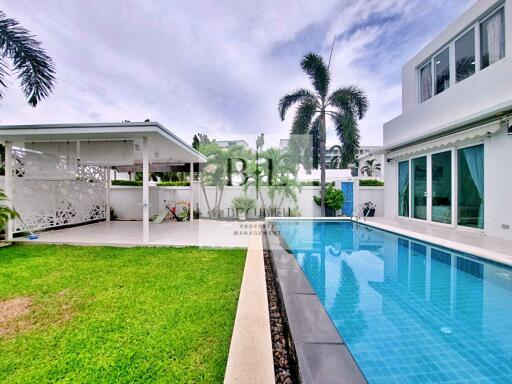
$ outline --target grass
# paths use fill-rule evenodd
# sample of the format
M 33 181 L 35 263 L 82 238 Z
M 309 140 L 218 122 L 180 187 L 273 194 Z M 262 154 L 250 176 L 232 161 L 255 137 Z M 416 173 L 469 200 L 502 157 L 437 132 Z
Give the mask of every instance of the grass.
M 17 320 L 17 331 L 0 337 L 0 382 L 19 383 L 45 383 L 54 382 L 73 383 L 222 382 L 228 353 L 245 259 L 245 252 L 241 250 L 222 250 L 191 248 L 129 248 L 18 245 L 0 249 L 0 301 L 17 297 L 29 297 L 34 301 L 30 313 Z

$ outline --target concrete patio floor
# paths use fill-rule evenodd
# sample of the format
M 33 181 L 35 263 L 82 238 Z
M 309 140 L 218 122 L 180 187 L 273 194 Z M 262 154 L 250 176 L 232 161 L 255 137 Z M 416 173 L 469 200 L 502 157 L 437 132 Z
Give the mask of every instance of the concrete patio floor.
M 234 247 L 247 248 L 250 236 L 255 231 L 259 231 L 261 223 L 253 222 L 198 220 L 191 222 L 166 222 L 159 224 L 150 224 L 148 245 L 142 242 L 142 222 L 136 221 L 122 221 L 102 222 L 43 232 L 38 233 L 39 239 L 30 241 L 26 237 L 13 239 L 19 242 L 64 244 L 92 245 L 135 246 L 139 245 L 154 246 L 193 246 L 216 247 Z

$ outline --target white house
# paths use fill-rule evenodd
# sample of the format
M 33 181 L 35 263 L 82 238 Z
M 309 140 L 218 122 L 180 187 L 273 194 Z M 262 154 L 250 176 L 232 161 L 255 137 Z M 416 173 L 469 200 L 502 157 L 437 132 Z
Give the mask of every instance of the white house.
M 402 114 L 384 125 L 384 152 L 386 160 L 385 185 L 385 217 L 415 220 L 467 230 L 480 231 L 488 235 L 512 240 L 512 176 L 509 159 L 512 152 L 512 0 L 479 0 L 402 67 Z

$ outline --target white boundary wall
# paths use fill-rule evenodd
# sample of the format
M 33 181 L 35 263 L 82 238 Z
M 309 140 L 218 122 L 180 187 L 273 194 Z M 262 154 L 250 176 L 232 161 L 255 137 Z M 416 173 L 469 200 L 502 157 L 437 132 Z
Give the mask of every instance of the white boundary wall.
M 142 188 L 131 186 L 111 186 L 111 206 L 119 220 L 142 220 Z M 167 187 L 149 186 L 149 208 L 150 218 L 165 210 L 165 201 L 181 201 L 188 202 L 190 194 L 190 187 Z M 313 196 L 319 196 L 320 187 L 312 186 L 304 186 L 297 195 L 298 199 L 297 204 L 284 200 L 282 208 L 298 206 L 303 217 L 320 217 L 320 209 L 313 201 Z M 376 216 L 382 216 L 384 212 L 384 187 L 359 187 L 357 204 L 372 201 L 377 205 Z M 224 215 L 228 215 L 228 208 L 232 208 L 232 199 L 245 194 L 242 186 L 226 186 L 224 190 L 222 201 L 220 208 L 224 211 Z M 196 182 L 193 187 L 194 197 L 194 209 L 199 208 L 203 218 L 207 218 L 207 206 L 200 185 Z M 205 187 L 212 207 L 215 195 L 215 187 Z M 262 192 L 266 195 L 265 186 Z

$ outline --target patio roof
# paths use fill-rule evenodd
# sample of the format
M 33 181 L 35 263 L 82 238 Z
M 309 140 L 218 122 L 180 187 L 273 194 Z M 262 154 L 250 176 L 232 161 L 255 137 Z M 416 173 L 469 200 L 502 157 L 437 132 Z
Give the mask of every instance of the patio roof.
M 0 141 L 18 143 L 35 142 L 70 141 L 107 141 L 134 140 L 135 144 L 134 159 L 135 163 L 142 164 L 142 151 L 140 143 L 145 136 L 148 142 L 150 163 L 178 164 L 185 163 L 205 163 L 207 158 L 187 144 L 181 139 L 158 122 L 125 122 L 121 123 L 97 123 L 75 124 L 48 124 L 26 125 L 0 125 Z

